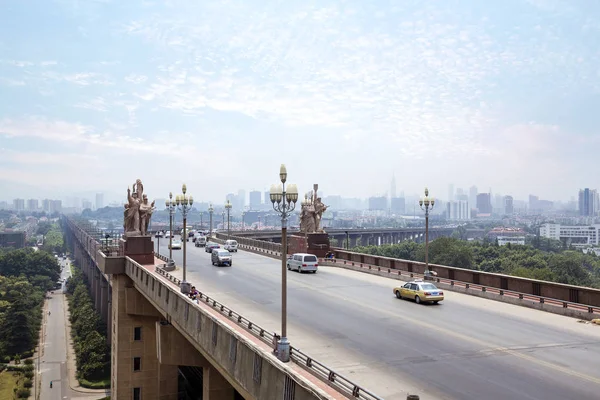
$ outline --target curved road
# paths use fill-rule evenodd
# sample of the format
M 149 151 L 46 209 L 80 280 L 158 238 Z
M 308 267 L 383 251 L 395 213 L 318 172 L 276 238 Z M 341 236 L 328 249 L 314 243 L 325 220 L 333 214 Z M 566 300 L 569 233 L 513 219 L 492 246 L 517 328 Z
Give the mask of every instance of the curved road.
M 419 394 L 422 399 L 489 400 L 514 399 L 562 400 L 567 399 L 598 399 L 600 391 L 600 326 L 579 323 L 574 319 L 446 291 L 446 300 L 439 305 L 420 305 L 393 297 L 392 290 L 400 281 L 332 267 L 321 267 L 317 274 L 302 274 L 288 271 L 288 335 L 292 344 L 352 380 L 386 399 L 405 399 L 407 393 Z M 210 262 L 210 255 L 190 242 L 188 248 L 188 266 L 187 279 L 202 290 L 268 330 L 280 332 L 280 303 L 281 261 L 242 251 L 233 254 L 233 267 L 213 267 Z M 174 250 L 173 255 L 178 266 L 182 266 L 182 250 Z M 168 256 L 167 240 L 161 239 L 161 254 Z M 181 278 L 182 271 L 178 268 L 173 274 Z

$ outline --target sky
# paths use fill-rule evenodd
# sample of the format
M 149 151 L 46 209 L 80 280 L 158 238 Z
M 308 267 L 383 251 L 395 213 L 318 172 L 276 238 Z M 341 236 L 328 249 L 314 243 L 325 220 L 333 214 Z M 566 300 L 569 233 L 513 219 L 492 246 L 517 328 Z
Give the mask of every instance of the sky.
M 144 0 L 3 0 L 0 16 L 0 199 L 56 197 L 91 192 L 126 193 L 127 187 L 140 177 L 150 198 L 165 198 L 169 191 L 178 192 L 183 182 L 197 201 L 220 201 L 236 190 L 265 190 L 278 181 L 279 164 L 287 164 L 288 178 L 304 194 L 316 182 L 325 193 L 353 197 L 387 194 L 394 173 L 399 192 L 420 193 L 426 185 L 434 197 L 446 198 L 449 184 L 525 198 L 531 193 L 547 199 L 568 200 L 582 187 L 600 188 L 594 161 L 600 152 L 600 2 L 589 0 L 441 0 L 437 1 L 291 0 L 158 1 Z

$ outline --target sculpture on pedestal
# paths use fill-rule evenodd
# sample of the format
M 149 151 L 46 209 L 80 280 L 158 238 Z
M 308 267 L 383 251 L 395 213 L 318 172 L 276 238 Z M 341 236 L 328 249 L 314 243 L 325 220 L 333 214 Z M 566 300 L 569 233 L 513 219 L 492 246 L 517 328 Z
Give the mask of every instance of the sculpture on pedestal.
M 156 207 L 154 207 L 155 201 L 148 205 L 148 199 L 147 195 L 143 194 L 143 185 L 140 179 L 137 179 L 131 188 L 133 189 L 127 188 L 127 202 L 124 206 L 124 226 L 125 236 L 129 237 L 134 236 L 146 236 L 151 216 Z
M 324 232 L 321 226 L 321 220 L 323 213 L 329 208 L 321 201 L 321 197 L 317 196 L 318 188 L 318 184 L 314 184 L 314 189 L 309 199 L 307 194 L 302 204 L 300 216 L 300 231 L 306 233 L 311 233 Z

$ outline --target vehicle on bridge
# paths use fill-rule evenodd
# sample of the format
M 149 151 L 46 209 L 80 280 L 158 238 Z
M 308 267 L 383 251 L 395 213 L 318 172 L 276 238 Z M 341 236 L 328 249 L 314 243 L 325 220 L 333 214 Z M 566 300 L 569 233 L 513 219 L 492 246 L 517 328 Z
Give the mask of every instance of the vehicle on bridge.
M 226 240 L 225 244 L 224 245 L 224 249 L 225 249 L 231 252 L 237 252 L 238 248 L 238 242 L 235 240 Z
M 210 241 L 206 243 L 205 248 L 205 252 L 211 253 L 214 249 L 219 249 L 220 247 L 219 243 L 211 242 Z
M 315 255 L 304 253 L 297 253 L 289 257 L 287 261 L 287 270 L 295 270 L 299 272 L 309 272 L 316 273 L 318 269 L 318 259 Z
M 436 304 L 440 301 L 444 300 L 444 293 L 432 283 L 426 282 L 420 279 L 417 279 L 407 283 L 400 287 L 396 287 L 392 290 L 398 299 L 409 299 L 413 300 L 418 304 L 422 302 L 432 302 Z
M 155 234 L 155 238 L 162 238 L 163 236 L 163 232 L 161 231 L 157 231 Z
M 172 232 L 170 231 L 166 231 L 164 235 L 165 238 L 173 238 L 174 236 Z
M 194 237 L 195 248 L 196 247 L 202 247 L 206 246 L 207 240 L 205 236 L 196 236 L 198 237 Z
M 220 266 L 223 265 L 232 266 L 232 256 L 230 252 L 226 250 L 222 249 L 216 249 L 212 251 L 211 257 L 212 265 Z
M 173 240 L 171 244 L 169 244 L 169 248 L 172 249 L 182 249 L 182 242 L 178 240 Z

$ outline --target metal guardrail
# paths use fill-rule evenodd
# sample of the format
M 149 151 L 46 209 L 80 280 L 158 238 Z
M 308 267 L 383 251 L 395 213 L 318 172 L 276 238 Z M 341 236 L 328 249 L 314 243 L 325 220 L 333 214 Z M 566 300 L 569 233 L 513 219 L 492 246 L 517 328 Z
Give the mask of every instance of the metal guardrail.
M 448 284 L 452 286 L 464 287 L 465 289 L 493 293 L 502 296 L 507 296 L 527 300 L 535 301 L 544 304 L 565 308 L 569 308 L 590 313 L 600 313 L 600 307 L 596 307 L 584 304 L 571 302 L 562 300 L 504 289 L 454 280 L 435 277 L 430 279 L 438 283 Z M 407 276 L 411 278 L 425 278 L 422 274 L 396 269 L 372 265 L 373 264 L 361 263 L 347 260 L 327 259 L 322 258 L 319 263 L 326 263 L 349 265 L 370 270 L 387 273 L 394 276 Z
M 362 387 L 354 383 L 344 376 L 340 374 L 296 348 L 290 345 L 290 358 L 296 363 L 322 379 L 327 381 L 335 388 L 342 393 L 349 395 L 357 399 L 368 400 L 382 400 L 384 399 Z M 279 335 L 270 332 L 249 320 L 230 308 L 214 299 L 199 290 L 197 299 L 198 299 L 216 310 L 253 334 L 267 344 L 276 348 L 276 341 Z M 158 266 L 155 269 L 157 273 L 163 276 L 170 281 L 177 285 L 181 285 L 181 280 L 175 277 Z

